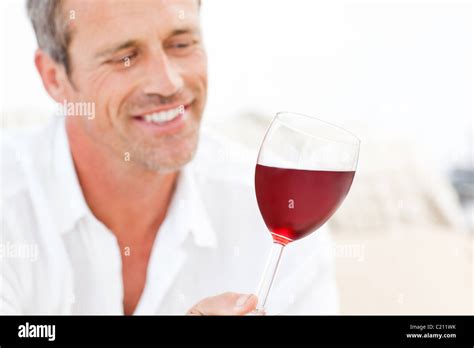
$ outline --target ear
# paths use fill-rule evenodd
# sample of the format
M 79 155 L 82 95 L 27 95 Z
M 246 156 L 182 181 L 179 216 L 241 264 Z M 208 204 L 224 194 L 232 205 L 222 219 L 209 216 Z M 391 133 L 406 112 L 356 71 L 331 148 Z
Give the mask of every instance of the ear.
M 62 103 L 66 99 L 68 99 L 66 93 L 68 80 L 66 74 L 65 69 L 63 65 L 53 60 L 47 53 L 40 49 L 36 49 L 34 61 L 37 70 L 42 80 L 44 87 L 50 96 L 57 102 Z

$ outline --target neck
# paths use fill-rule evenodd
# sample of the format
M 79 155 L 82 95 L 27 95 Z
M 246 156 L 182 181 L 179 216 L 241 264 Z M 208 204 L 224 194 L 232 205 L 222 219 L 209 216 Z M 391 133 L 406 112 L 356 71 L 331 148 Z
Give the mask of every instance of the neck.
M 154 239 L 156 232 L 166 216 L 166 212 L 172 196 L 178 172 L 168 173 L 160 173 L 147 170 L 134 163 L 124 161 L 105 146 L 99 146 L 76 125 L 66 121 L 66 127 L 72 155 L 79 180 L 86 202 L 94 215 L 99 220 L 115 234 L 119 242 L 126 244 L 148 241 Z

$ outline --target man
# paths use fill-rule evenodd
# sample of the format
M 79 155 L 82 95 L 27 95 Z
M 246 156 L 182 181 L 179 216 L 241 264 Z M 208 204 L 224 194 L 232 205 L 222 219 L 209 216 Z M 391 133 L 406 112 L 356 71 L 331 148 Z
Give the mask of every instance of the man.
M 258 212 L 251 184 L 251 168 L 255 160 L 237 145 L 230 144 L 211 132 L 201 135 L 197 152 L 198 136 L 207 93 L 207 68 L 199 21 L 200 3 L 195 0 L 130 1 L 28 0 L 27 5 L 39 46 L 35 56 L 35 63 L 46 90 L 56 102 L 66 105 L 92 105 L 88 115 L 81 115 L 76 108 L 41 129 L 25 134 L 7 134 L 2 145 L 3 192 L 2 243 L 11 247 L 32 246 L 38 257 L 1 257 L 0 312 L 19 314 L 163 314 L 244 315 L 255 310 L 257 299 L 252 293 L 258 283 L 271 244 Z M 336 313 L 337 303 L 328 236 L 322 231 L 304 241 L 288 247 L 266 313 Z

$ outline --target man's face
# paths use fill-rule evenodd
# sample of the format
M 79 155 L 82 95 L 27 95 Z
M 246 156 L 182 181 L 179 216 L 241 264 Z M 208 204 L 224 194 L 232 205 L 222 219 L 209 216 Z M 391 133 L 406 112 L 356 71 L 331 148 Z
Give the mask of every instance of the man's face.
M 99 1 L 69 0 L 64 2 L 62 10 L 72 31 L 71 39 L 68 50 L 71 81 L 74 87 L 68 88 L 67 97 L 69 102 L 95 102 L 95 119 L 76 118 L 91 139 L 99 145 L 105 146 L 111 150 L 111 155 L 127 158 L 149 170 L 170 171 L 178 169 L 192 158 L 197 145 L 199 125 L 205 104 L 207 87 L 207 74 L 206 55 L 202 43 L 199 21 L 199 6 L 197 0 L 103 0 Z

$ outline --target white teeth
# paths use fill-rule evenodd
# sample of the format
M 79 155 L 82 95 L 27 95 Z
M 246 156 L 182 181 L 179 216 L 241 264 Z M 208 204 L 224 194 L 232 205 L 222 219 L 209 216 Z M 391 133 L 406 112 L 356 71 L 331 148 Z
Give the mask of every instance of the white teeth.
M 149 122 L 160 123 L 169 121 L 175 118 L 182 113 L 180 111 L 182 108 L 182 106 L 177 108 L 159 112 L 145 115 L 144 114 L 143 119 L 147 122 Z

